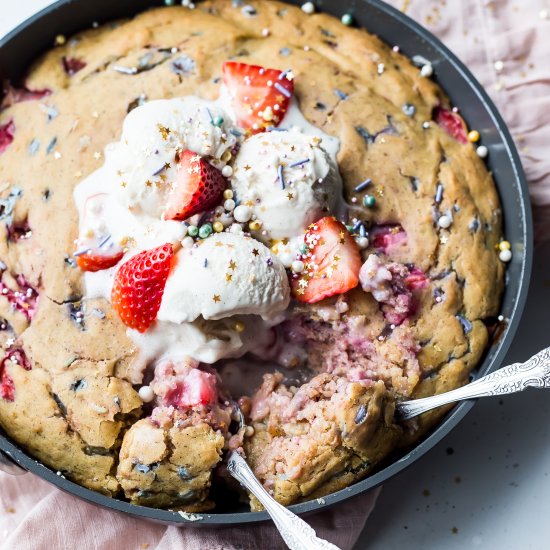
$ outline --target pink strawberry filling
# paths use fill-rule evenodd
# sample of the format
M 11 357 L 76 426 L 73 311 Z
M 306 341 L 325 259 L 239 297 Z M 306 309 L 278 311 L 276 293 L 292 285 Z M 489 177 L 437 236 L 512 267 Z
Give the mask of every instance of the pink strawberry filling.
M 410 268 L 402 264 L 393 262 L 385 263 L 376 254 L 371 254 L 361 268 L 360 281 L 363 290 L 370 292 L 377 301 L 382 305 L 382 310 L 387 321 L 396 326 L 400 325 L 416 311 L 416 305 L 412 292 L 425 288 L 428 284 L 428 278 L 421 270 L 415 267 Z
M 433 114 L 433 118 L 437 124 L 441 127 L 453 138 L 462 143 L 467 143 L 468 141 L 465 124 L 461 117 L 453 112 L 441 107 L 435 107 Z
M 63 67 L 66 73 L 70 76 L 74 75 L 81 70 L 87 65 L 85 61 L 77 58 L 73 58 L 63 57 L 62 59 Z
M 4 93 L 4 97 L 3 106 L 5 107 L 22 102 L 35 100 L 39 100 L 51 94 L 51 90 L 47 89 L 39 90 L 30 90 L 24 86 L 21 88 L 16 88 L 9 83 L 5 86 Z
M 217 379 L 215 375 L 197 368 L 198 363 L 190 360 L 179 364 L 168 362 L 161 363 L 155 370 L 155 377 L 151 386 L 163 406 L 184 409 L 212 405 L 218 401 Z
M 39 295 L 35 288 L 28 283 L 23 275 L 18 275 L 15 279 L 18 285 L 18 290 L 14 290 L 7 286 L 0 280 L 0 293 L 5 296 L 15 310 L 20 312 L 26 317 L 28 321 L 31 321 L 37 311 Z
M 15 132 L 15 125 L 12 119 L 5 124 L 0 126 L 0 154 L 2 154 L 13 141 Z
M 401 225 L 397 224 L 388 224 L 384 225 L 375 226 L 370 230 L 371 240 L 374 248 L 380 250 L 386 254 L 390 254 L 391 250 L 397 247 L 402 246 L 407 243 L 407 234 Z
M 13 381 L 5 369 L 3 362 L 0 366 L 0 398 L 8 401 L 13 402 L 15 397 L 15 387 Z
M 6 361 L 9 360 L 14 363 L 19 365 L 26 370 L 31 370 L 31 365 L 24 351 L 20 348 L 12 348 L 7 350 L 6 355 L 0 364 L 0 398 L 9 401 L 14 401 L 15 395 L 15 386 L 13 381 L 7 372 L 5 366 Z

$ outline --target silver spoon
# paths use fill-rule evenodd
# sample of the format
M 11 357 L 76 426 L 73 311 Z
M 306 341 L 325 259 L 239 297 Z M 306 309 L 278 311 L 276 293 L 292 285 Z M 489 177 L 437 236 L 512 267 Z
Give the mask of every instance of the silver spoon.
M 550 348 L 546 348 L 523 363 L 516 363 L 505 367 L 496 371 L 460 388 L 434 396 L 415 400 L 399 402 L 396 406 L 396 414 L 398 419 L 407 420 L 433 409 L 454 402 L 481 397 L 503 395 L 522 391 L 528 387 L 541 388 L 550 388 Z
M 227 471 L 243 486 L 259 500 L 272 519 L 280 534 L 290 550 L 341 550 L 336 546 L 325 540 L 318 538 L 313 528 L 287 508 L 277 502 L 265 489 L 259 481 L 243 457 L 237 451 L 232 451 L 227 460 Z M 246 427 L 244 416 L 237 403 L 233 404 L 238 417 L 241 430 Z

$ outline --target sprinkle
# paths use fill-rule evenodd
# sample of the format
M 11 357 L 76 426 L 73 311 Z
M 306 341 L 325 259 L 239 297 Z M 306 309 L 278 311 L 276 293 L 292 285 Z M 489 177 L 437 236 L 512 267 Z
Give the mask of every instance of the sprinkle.
M 224 199 L 233 199 L 234 194 L 232 190 L 230 189 L 228 189 L 224 191 L 223 195 Z
M 50 142 L 47 147 L 46 150 L 46 154 L 50 154 L 54 149 L 57 143 L 57 137 L 54 137 Z
M 181 76 L 186 75 L 192 73 L 195 69 L 196 65 L 194 60 L 186 55 L 183 55 L 172 61 L 170 67 L 174 73 Z
M 480 137 L 480 135 L 478 131 L 477 130 L 473 130 L 468 133 L 468 138 L 470 142 L 475 143 L 479 141 Z
M 504 63 L 502 60 L 498 60 L 494 62 L 494 67 L 496 72 L 502 72 L 502 71 L 504 68 Z
M 235 201 L 232 199 L 226 199 L 224 203 L 224 209 L 229 212 L 233 211 L 235 209 L 236 205 Z
M 87 248 L 86 249 L 82 249 L 74 253 L 73 256 L 76 257 L 87 254 L 91 252 L 91 249 Z
M 261 33 L 263 37 L 268 37 L 270 34 L 270 30 L 268 28 L 264 28 Z
M 253 221 L 249 223 L 249 227 L 250 231 L 259 231 L 261 228 L 261 223 L 257 221 Z M 256 250 L 257 253 L 257 250 L 255 249 L 253 250 Z M 252 252 L 254 253 L 254 251 Z M 257 255 L 256 253 L 255 255 Z
M 139 389 L 138 393 L 140 398 L 144 403 L 148 403 L 152 402 L 155 396 L 154 392 L 150 386 L 143 386 Z
M 107 235 L 99 244 L 98 247 L 100 248 L 104 246 L 111 238 L 111 235 Z
M 222 175 L 226 178 L 230 178 L 233 174 L 233 168 L 229 165 L 227 165 L 223 167 L 222 171 Z
M 55 37 L 55 45 L 57 46 L 61 46 L 65 44 L 66 42 L 66 38 L 64 35 L 60 34 Z
M 372 182 L 372 180 L 373 179 L 369 178 L 368 179 L 358 185 L 354 188 L 354 191 L 359 193 L 366 189 Z
M 266 260 L 266 264 L 271 267 L 273 265 L 273 261 L 271 257 L 268 257 Z
M 213 229 L 212 225 L 210 223 L 206 223 L 200 227 L 198 234 L 199 238 L 204 239 L 208 238 L 212 233 Z
M 285 128 L 281 128 L 272 126 L 268 126 L 267 129 L 267 131 L 271 132 L 275 131 L 280 132 L 286 132 L 289 130 Z
M 291 268 L 294 273 L 300 273 L 304 271 L 305 267 L 304 262 L 300 261 L 301 260 L 297 260 L 292 262 Z
M 234 217 L 237 222 L 244 223 L 248 222 L 252 216 L 252 211 L 249 206 L 244 205 L 240 205 L 235 208 L 234 213 Z
M 192 237 L 194 237 L 198 236 L 199 232 L 199 228 L 197 226 L 191 225 L 190 225 L 187 230 L 188 235 Z
M 241 321 L 236 321 L 234 325 L 234 330 L 239 333 L 245 332 L 244 331 L 246 327 L 245 326 L 245 324 Z
M 423 65 L 420 72 L 422 77 L 430 78 L 433 74 L 433 66 L 430 64 L 427 64 Z
M 212 297 L 214 303 L 218 303 L 221 302 L 221 298 L 220 295 L 214 295 L 213 298 Z
M 426 121 L 422 123 L 422 128 L 426 130 L 427 129 L 429 129 L 431 125 L 429 121 Z
M 409 117 L 413 117 L 416 112 L 416 108 L 413 104 L 405 103 L 402 108 L 403 113 L 407 116 Z
M 375 206 L 376 200 L 374 196 L 370 195 L 366 195 L 363 200 L 363 205 L 368 208 L 371 208 Z
M 307 14 L 310 15 L 314 13 L 315 11 L 315 4 L 314 6 L 313 2 L 305 2 L 301 7 L 302 11 Z
M 181 242 L 183 248 L 188 249 L 192 248 L 194 245 L 194 241 L 192 237 L 190 236 L 186 236 Z
M 352 231 L 355 232 L 357 232 L 362 225 L 362 221 L 360 220 L 358 220 L 352 227 Z
M 363 237 L 356 238 L 356 242 L 358 246 L 362 249 L 364 249 L 368 248 L 369 244 L 369 240 L 367 237 L 361 236 Z
M 212 122 L 214 126 L 219 127 L 221 127 L 224 123 L 224 118 L 221 116 L 216 116 L 213 120 Z
M 347 13 L 342 16 L 341 21 L 345 26 L 350 26 L 352 25 L 354 21 L 353 16 L 352 14 Z
M 208 264 L 208 260 L 209 259 L 205 258 L 203 263 L 203 267 L 206 268 L 207 268 Z
M 312 160 L 310 159 L 304 159 L 304 160 L 296 162 L 290 165 L 289 167 L 292 168 L 300 167 L 310 162 Z
M 451 226 L 452 222 L 452 220 L 449 216 L 445 215 L 442 215 L 438 220 L 438 225 L 440 228 L 447 229 Z
M 477 147 L 476 151 L 477 155 L 481 158 L 486 158 L 488 155 L 488 149 L 486 146 L 480 145 L 482 146 Z
M 286 57 L 290 55 L 292 52 L 292 50 L 291 49 L 287 47 L 284 47 L 279 50 L 279 54 Z
M 443 195 L 443 186 L 440 182 L 437 187 L 435 198 L 435 202 L 439 205 L 442 201 Z
M 288 90 L 278 82 L 275 82 L 274 86 L 275 88 L 276 89 L 286 97 L 290 99 L 292 96 L 291 92 Z
M 294 198 L 294 194 L 290 192 L 288 194 L 287 192 L 287 197 L 289 201 L 293 199 Z
M 55 151 L 54 154 L 54 158 L 57 160 L 61 159 L 62 157 L 61 153 L 59 151 Z
M 102 153 L 98 151 L 94 152 L 93 156 L 95 160 L 100 160 L 102 156 Z
M 241 137 L 244 135 L 241 132 L 235 129 L 231 129 L 230 132 L 230 133 L 236 137 Z
M 385 71 L 385 64 L 383 63 L 379 63 L 377 67 L 377 73 L 378 75 L 382 75 Z
M 284 191 L 285 188 L 284 172 L 283 174 L 284 167 L 282 165 L 279 165 L 278 170 L 278 177 L 281 187 Z
M 222 222 L 219 221 L 215 221 L 212 226 L 214 231 L 217 233 L 219 233 L 223 231 L 224 230 L 224 226 Z
M 506 250 L 501 250 L 499 254 L 499 258 L 502 262 L 506 263 L 510 262 L 512 258 L 512 254 L 511 250 L 504 249 Z
M 32 156 L 34 156 L 38 151 L 40 147 L 40 143 L 38 140 L 34 139 L 33 139 L 29 145 L 28 150 L 29 154 Z
M 498 246 L 499 250 L 501 251 L 505 250 L 509 250 L 511 249 L 511 245 L 510 242 L 506 241 L 501 241 Z
M 138 69 L 135 67 L 128 67 L 117 65 L 112 65 L 112 69 L 117 72 L 123 74 L 130 75 L 134 75 L 138 73 Z
M 338 89 L 334 89 L 334 92 L 337 97 L 342 100 L 346 100 L 348 97 L 348 95 L 344 92 Z

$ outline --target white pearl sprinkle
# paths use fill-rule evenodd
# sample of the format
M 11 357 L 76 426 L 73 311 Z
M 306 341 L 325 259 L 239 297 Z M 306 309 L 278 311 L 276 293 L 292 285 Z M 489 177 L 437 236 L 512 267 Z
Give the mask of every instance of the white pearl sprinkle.
M 139 394 L 140 399 L 145 403 L 149 403 L 154 400 L 155 395 L 151 387 L 149 386 L 142 386 L 139 390 L 138 394 Z
M 315 5 L 312 3 L 314 2 L 305 2 L 301 7 L 302 11 L 307 14 L 313 14 L 315 11 Z
M 512 258 L 512 254 L 511 250 L 502 250 L 499 254 L 499 258 L 502 262 L 506 263 L 510 262 Z
M 252 216 L 252 211 L 248 206 L 244 205 L 240 205 L 235 208 L 234 213 L 234 217 L 237 222 L 244 223 L 248 222 Z
M 237 223 L 233 223 L 230 227 L 230 232 L 233 234 L 241 234 L 243 233 L 243 229 L 241 225 Z
M 285 252 L 278 254 L 278 258 L 285 268 L 290 268 L 292 265 L 294 256 L 289 252 Z
M 297 260 L 293 262 L 291 267 L 293 272 L 296 273 L 302 273 L 305 267 L 303 262 L 299 260 Z
M 234 210 L 236 205 L 235 201 L 232 199 L 227 199 L 224 203 L 224 207 L 226 211 L 230 212 Z
M 369 239 L 366 237 L 360 237 L 356 239 L 357 246 L 358 245 L 361 249 L 365 249 L 368 248 L 369 244 Z
M 233 169 L 231 166 L 227 165 L 222 169 L 222 175 L 227 178 L 231 177 L 233 174 Z
M 442 229 L 447 229 L 451 226 L 452 222 L 451 218 L 447 215 L 443 215 L 439 218 L 438 223 L 439 227 L 444 228 Z
M 188 227 L 188 226 L 182 224 L 182 237 L 183 239 L 186 235 L 187 237 Z
M 489 152 L 487 147 L 482 145 L 483 146 L 479 146 L 476 150 L 477 154 L 480 158 L 485 158 L 487 157 Z
M 433 74 L 433 68 L 431 64 L 425 64 L 421 69 L 421 76 L 425 77 L 427 78 L 432 76 Z
M 189 249 L 193 247 L 194 243 L 194 241 L 192 237 L 188 236 L 186 236 L 181 242 L 183 248 Z
M 504 68 L 504 63 L 502 60 L 498 60 L 494 62 L 494 67 L 497 72 L 501 72 Z
M 262 31 L 262 36 L 264 37 L 268 37 L 270 34 L 270 30 L 268 28 L 264 28 Z

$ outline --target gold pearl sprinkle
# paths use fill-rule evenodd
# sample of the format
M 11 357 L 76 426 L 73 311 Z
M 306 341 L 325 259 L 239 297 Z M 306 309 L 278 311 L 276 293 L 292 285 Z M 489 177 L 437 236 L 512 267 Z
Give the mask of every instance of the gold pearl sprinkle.
M 261 226 L 260 222 L 257 221 L 253 221 L 249 223 L 249 229 L 252 231 L 256 231 L 260 230 Z
M 60 34 L 61 35 L 57 35 L 55 39 L 55 45 L 57 46 L 61 46 L 65 44 L 66 42 L 66 38 L 64 35 Z
M 480 138 L 480 135 L 478 131 L 477 130 L 473 130 L 469 132 L 468 137 L 469 141 L 473 143 L 478 142 Z
M 229 199 L 233 199 L 234 195 L 233 191 L 230 189 L 228 189 L 224 191 L 223 195 L 224 199 L 229 200 Z
M 215 232 L 220 233 L 224 230 L 224 226 L 222 222 L 217 221 L 215 222 L 214 222 L 212 227 Z
M 238 322 L 235 322 L 234 327 L 235 330 L 240 333 L 244 332 L 245 328 L 246 328 L 244 323 L 240 321 L 236 321 Z
M 510 242 L 506 241 L 501 241 L 498 246 L 498 247 L 500 251 L 509 250 L 511 249 L 511 245 Z

